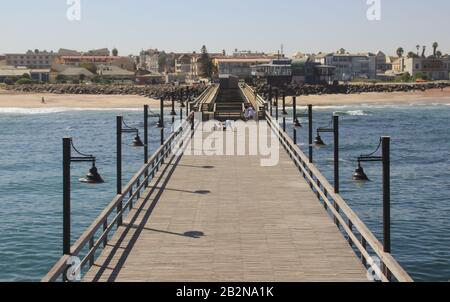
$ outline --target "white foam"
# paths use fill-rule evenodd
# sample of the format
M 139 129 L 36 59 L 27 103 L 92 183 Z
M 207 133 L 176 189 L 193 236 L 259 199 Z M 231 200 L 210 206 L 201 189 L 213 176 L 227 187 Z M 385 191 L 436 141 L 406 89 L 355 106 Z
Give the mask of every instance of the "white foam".
M 27 108 L 9 107 L 5 107 L 0 109 L 0 114 L 6 114 L 29 115 L 40 115 L 60 113 L 67 112 L 92 111 L 142 111 L 142 109 L 136 108 L 60 108 L 56 107 L 50 108 Z

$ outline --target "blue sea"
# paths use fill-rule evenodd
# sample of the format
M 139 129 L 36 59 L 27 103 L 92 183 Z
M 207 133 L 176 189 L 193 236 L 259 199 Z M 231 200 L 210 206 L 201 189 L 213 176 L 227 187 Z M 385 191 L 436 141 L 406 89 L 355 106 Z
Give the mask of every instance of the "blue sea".
M 0 281 L 39 281 L 60 257 L 62 248 L 62 136 L 73 136 L 76 148 L 83 152 L 97 156 L 97 166 L 106 183 L 102 185 L 86 185 L 76 182 L 89 170 L 89 164 L 79 163 L 72 166 L 72 212 L 73 238 L 77 239 L 115 196 L 115 115 L 123 115 L 127 124 L 143 129 L 143 110 L 114 110 L 22 109 L 2 108 L 0 112 L 0 221 L 2 226 L 0 234 Z M 377 148 L 380 136 L 392 136 L 392 248 L 394 256 L 416 281 L 450 281 L 450 105 L 435 105 L 418 106 L 352 106 L 316 107 L 314 111 L 314 127 L 327 127 L 334 113 L 341 115 L 341 188 L 343 197 L 381 241 L 382 201 L 381 166 L 377 163 L 363 165 L 372 182 L 361 186 L 352 181 L 357 155 L 370 153 Z M 143 150 L 130 147 L 133 137 L 124 135 L 124 184 L 128 181 L 143 163 Z M 326 134 L 322 136 L 329 146 L 315 150 L 316 163 L 331 183 L 333 162 L 332 137 Z M 159 129 L 155 128 L 157 118 L 151 118 L 151 152 L 158 147 L 160 139 Z M 307 151 L 307 118 L 303 117 L 304 128 L 297 132 L 299 145 Z M 292 127 L 288 124 L 288 131 L 292 134 Z M 170 126 L 170 117 L 165 119 Z M 305 109 L 299 108 L 299 114 Z

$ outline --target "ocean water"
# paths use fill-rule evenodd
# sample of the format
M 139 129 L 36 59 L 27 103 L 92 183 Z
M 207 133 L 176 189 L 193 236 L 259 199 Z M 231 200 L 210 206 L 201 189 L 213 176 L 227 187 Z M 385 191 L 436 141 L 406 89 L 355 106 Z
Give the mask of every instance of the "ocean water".
M 58 108 L 42 110 L 16 109 L 0 109 L 0 220 L 2 224 L 0 235 L 0 281 L 39 281 L 60 257 L 62 242 L 62 189 L 61 164 L 62 136 L 73 136 L 76 148 L 85 153 L 91 153 L 98 157 L 98 168 L 107 183 L 97 186 L 83 185 L 76 181 L 88 171 L 89 164 L 74 164 L 72 168 L 72 210 L 73 238 L 77 239 L 113 198 L 115 190 L 115 115 L 123 115 L 127 123 L 142 129 L 143 121 L 142 110 L 126 110 L 122 109 L 100 110 L 64 109 Z M 341 115 L 341 188 L 343 197 L 381 241 L 382 214 L 381 167 L 379 163 L 364 165 L 366 172 L 373 181 L 362 187 L 352 181 L 357 155 L 374 152 L 381 136 L 392 136 L 392 247 L 394 256 L 416 281 L 450 281 L 450 105 L 400 106 L 347 106 L 314 108 L 314 127 L 324 127 L 328 125 L 333 113 Z M 133 137 L 124 135 L 124 184 L 143 164 L 143 150 L 129 147 Z M 324 134 L 323 139 L 331 144 L 315 151 L 316 164 L 332 184 L 333 155 L 332 150 L 332 137 Z M 154 127 L 157 119 L 151 118 L 151 152 L 159 145 L 159 130 Z M 305 117 L 300 119 L 305 127 L 298 132 L 299 145 L 307 151 L 307 121 Z M 288 122 L 288 131 L 292 134 L 292 117 Z M 305 108 L 299 108 L 300 114 Z

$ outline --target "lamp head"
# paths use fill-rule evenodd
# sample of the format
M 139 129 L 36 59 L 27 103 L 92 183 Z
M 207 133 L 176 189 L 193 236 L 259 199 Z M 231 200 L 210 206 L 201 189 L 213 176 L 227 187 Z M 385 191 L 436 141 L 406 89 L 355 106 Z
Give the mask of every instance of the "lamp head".
M 104 181 L 98 172 L 98 171 L 94 163 L 92 167 L 89 171 L 85 178 L 79 180 L 80 182 L 90 184 L 99 184 L 104 183 Z
M 318 133 L 316 138 L 315 139 L 314 143 L 315 145 L 320 147 L 322 146 L 326 146 L 326 145 L 322 139 L 319 133 Z
M 299 118 L 295 118 L 294 121 L 294 127 L 297 128 L 302 128 L 302 125 L 298 119 Z
M 358 162 L 358 167 L 355 171 L 353 175 L 353 178 L 355 181 L 366 182 L 370 181 L 363 168 L 362 167 L 360 162 Z
M 140 137 L 139 136 L 138 134 L 134 139 L 132 145 L 134 147 L 144 147 L 144 145 Z

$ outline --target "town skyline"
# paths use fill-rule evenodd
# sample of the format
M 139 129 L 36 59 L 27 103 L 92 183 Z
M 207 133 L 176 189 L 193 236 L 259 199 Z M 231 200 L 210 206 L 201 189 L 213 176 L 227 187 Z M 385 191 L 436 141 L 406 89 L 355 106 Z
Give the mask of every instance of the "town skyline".
M 298 51 L 308 53 L 333 52 L 342 47 L 351 52 L 375 52 L 380 50 L 388 54 L 395 54 L 397 47 L 403 47 L 406 52 L 415 50 L 417 44 L 429 46 L 437 40 L 443 53 L 450 52 L 450 41 L 446 40 L 445 28 L 450 25 L 445 13 L 450 10 L 450 4 L 435 0 L 431 0 L 426 3 L 417 2 L 413 4 L 405 0 L 381 2 L 381 19 L 377 21 L 368 21 L 366 12 L 369 7 L 365 0 L 353 0 L 343 5 L 334 1 L 322 0 L 313 2 L 280 0 L 274 10 L 271 4 L 261 5 L 261 1 L 250 0 L 243 3 L 234 0 L 218 1 L 212 6 L 206 6 L 200 1 L 145 1 L 116 1 L 112 3 L 103 0 L 81 1 L 80 21 L 68 21 L 66 14 L 69 5 L 63 0 L 44 0 L 37 3 L 19 0 L 3 4 L 0 22 L 1 27 L 10 29 L 3 34 L 0 53 L 20 53 L 29 49 L 56 50 L 61 46 L 69 49 L 118 48 L 122 55 L 137 54 L 143 49 L 159 48 L 172 52 L 188 52 L 197 51 L 205 44 L 210 52 L 221 52 L 224 48 L 229 54 L 237 47 L 248 50 L 274 52 L 283 44 L 288 57 Z M 185 14 L 195 8 L 195 13 Z M 18 23 L 13 20 L 24 20 Z M 123 14 L 124 8 L 128 14 Z M 328 22 L 318 22 L 324 19 Z

